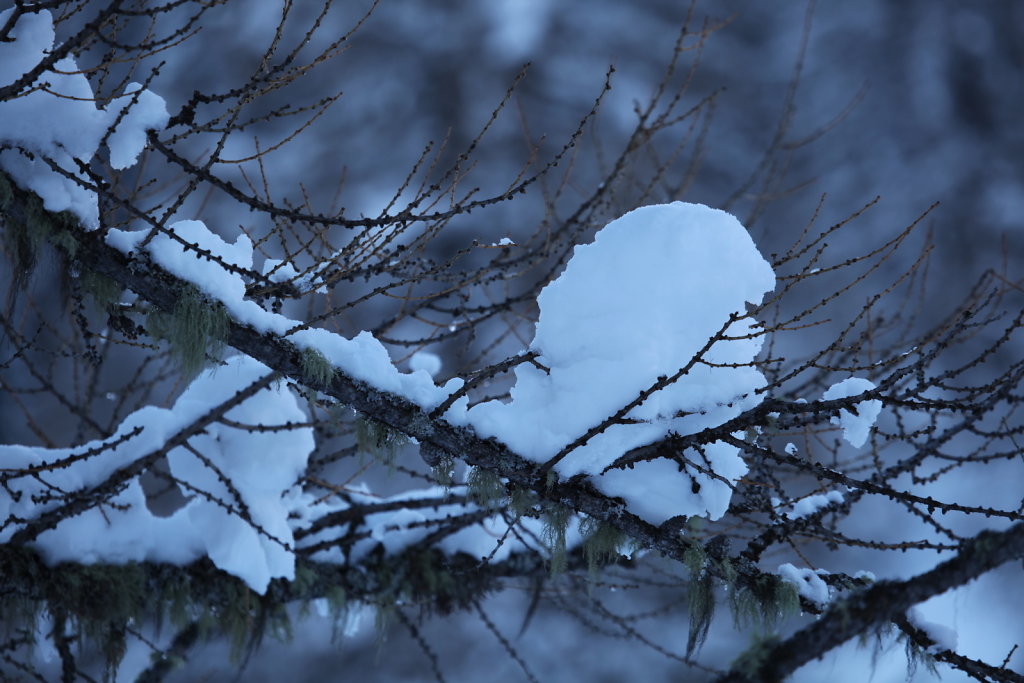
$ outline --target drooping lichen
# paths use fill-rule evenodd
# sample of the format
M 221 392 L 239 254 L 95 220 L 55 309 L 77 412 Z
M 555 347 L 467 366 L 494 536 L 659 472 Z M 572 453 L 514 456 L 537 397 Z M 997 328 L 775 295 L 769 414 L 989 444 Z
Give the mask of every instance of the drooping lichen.
M 89 648 L 101 654 L 105 665 L 105 680 L 112 680 L 125 654 L 130 633 L 149 620 L 160 630 L 167 620 L 177 629 L 194 623 L 205 638 L 229 634 L 233 645 L 233 656 L 240 657 L 246 648 L 253 648 L 266 632 L 281 639 L 289 637 L 290 622 L 283 603 L 268 601 L 252 592 L 241 580 L 224 574 L 205 562 L 186 570 L 176 567 L 156 567 L 136 563 L 83 565 L 67 563 L 49 567 L 30 549 L 3 546 L 0 550 L 0 573 L 6 585 L 14 588 L 0 603 L 0 637 L 7 638 L 17 633 L 49 637 L 50 633 L 36 631 L 43 618 L 74 633 L 80 649 Z
M 755 625 L 767 629 L 773 627 L 788 616 L 799 613 L 800 609 L 799 595 L 794 585 L 773 574 L 761 574 L 754 577 L 748 577 L 742 584 L 730 583 L 729 603 L 735 624 L 740 628 Z
M 83 290 L 89 294 L 98 311 L 105 313 L 110 306 L 118 302 L 123 291 L 121 286 L 115 281 L 98 272 L 86 269 L 81 274 L 80 279 Z
M 173 313 L 168 313 L 154 309 L 146 318 L 146 331 L 155 338 L 167 340 L 175 357 L 179 360 L 183 372 L 191 378 L 206 365 L 207 357 L 219 358 L 227 337 L 230 319 L 222 303 L 209 300 L 194 285 L 186 285 L 180 290 Z
M 337 370 L 320 351 L 314 348 L 307 347 L 303 349 L 300 356 L 302 369 L 305 380 L 320 387 L 324 387 L 329 386 L 337 374 Z
M 588 565 L 588 570 L 592 577 L 600 567 L 617 559 L 620 555 L 619 548 L 626 541 L 627 537 L 622 531 L 600 520 L 588 517 L 580 523 L 580 532 L 583 537 L 583 552 Z
M 509 505 L 513 512 L 519 517 L 532 516 L 539 503 L 539 498 L 535 492 L 527 488 L 513 487 L 509 497 Z
M 693 543 L 684 553 L 684 563 L 689 571 L 688 589 L 689 615 L 690 620 L 687 650 L 688 657 L 700 648 L 707 636 L 716 606 L 714 591 L 714 579 L 708 565 L 708 555 L 699 543 Z
M 386 465 L 390 468 L 394 467 L 398 449 L 408 443 L 408 437 L 404 434 L 379 421 L 374 420 L 362 415 L 357 415 L 355 422 L 355 429 L 357 445 L 360 452 L 368 454 L 376 460 Z
M 454 459 L 448 454 L 444 452 L 438 459 L 435 465 L 431 466 L 431 474 L 433 478 L 438 484 L 447 488 L 451 487 L 454 482 Z
M 469 473 L 467 480 L 468 497 L 482 507 L 493 507 L 506 498 L 506 489 L 501 477 L 488 470 L 478 467 L 473 467 Z
M 555 504 L 545 508 L 543 516 L 543 527 L 542 536 L 549 549 L 550 559 L 550 570 L 552 578 L 564 573 L 567 567 L 566 534 L 569 522 L 572 516 L 572 510 L 564 506 Z

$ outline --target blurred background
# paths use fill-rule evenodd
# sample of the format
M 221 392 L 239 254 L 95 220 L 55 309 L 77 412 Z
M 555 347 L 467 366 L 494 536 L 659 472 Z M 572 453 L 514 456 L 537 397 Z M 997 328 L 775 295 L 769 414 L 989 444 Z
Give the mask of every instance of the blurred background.
M 375 215 L 385 207 L 428 141 L 449 140 L 443 159 L 449 163 L 474 140 L 527 61 L 531 66 L 477 150 L 473 182 L 486 190 L 506 187 L 537 146 L 543 158 L 558 151 L 600 94 L 609 65 L 616 67 L 604 105 L 585 129 L 563 192 L 581 201 L 591 191 L 632 133 L 637 114 L 664 78 L 682 25 L 716 27 L 699 49 L 689 39 L 670 83 L 687 82 L 682 111 L 714 95 L 685 151 L 644 203 L 679 198 L 729 209 L 747 224 L 764 254 L 784 250 L 808 224 L 824 194 L 818 226 L 842 219 L 880 195 L 880 201 L 838 238 L 852 249 L 889 239 L 939 200 L 924 224 L 935 245 L 924 315 L 942 316 L 986 268 L 1004 269 L 1018 277 L 1024 246 L 1024 4 L 1016 0 L 924 0 L 833 2 L 729 0 L 689 3 L 676 0 L 383 0 L 350 41 L 350 50 L 287 90 L 304 103 L 343 90 L 339 103 L 266 161 L 267 184 L 282 194 L 299 195 L 299 181 L 315 209 L 344 205 L 349 214 Z M 600 595 L 613 608 L 651 613 L 629 622 L 649 643 L 614 625 L 573 613 L 573 603 L 588 591 L 546 594 L 528 628 L 517 638 L 530 601 L 528 586 L 515 587 L 484 602 L 486 612 L 540 681 L 690 681 L 705 675 L 663 655 L 686 650 L 685 594 L 669 580 L 620 595 Z M 298 625 L 293 644 L 268 643 L 238 676 L 238 680 L 431 681 L 430 663 L 403 628 L 385 625 L 379 642 L 371 614 L 355 635 L 332 642 L 330 622 L 314 616 Z M 250 73 L 277 25 L 277 4 L 252 1 L 211 10 L 202 32 L 173 52 L 151 89 L 164 96 L 173 115 L 194 89 L 220 91 Z M 960 626 L 960 652 L 999 663 L 1011 644 L 1024 638 L 1024 626 L 1000 592 L 1021 583 L 1020 567 L 1006 568 L 925 608 L 939 622 Z M 476 614 L 429 619 L 420 626 L 450 681 L 527 681 L 522 670 Z M 795 681 L 901 681 L 908 677 L 903 650 L 886 641 L 880 651 L 850 643 L 828 659 L 803 668 Z M 532 234 L 546 210 L 540 189 L 515 202 L 457 222 L 465 232 L 450 244 Z M 226 680 L 238 672 L 224 666 L 226 648 L 214 643 L 200 650 L 179 680 Z M 714 624 L 701 660 L 723 666 L 742 648 L 725 615 Z M 347 32 L 369 8 L 368 2 L 345 2 L 332 11 L 310 50 Z M 230 231 L 242 220 L 235 205 L 212 195 L 182 209 Z M 933 564 L 934 559 L 906 557 L 878 575 L 907 576 Z M 295 42 L 322 4 L 300 0 L 295 6 Z M 265 149 L 292 126 L 270 122 L 257 130 Z M 908 248 L 886 267 L 893 276 L 919 254 Z M 225 156 L 252 154 L 255 144 L 241 140 Z M 146 653 L 138 649 L 138 669 L 145 665 Z M 923 669 L 911 678 L 929 680 Z

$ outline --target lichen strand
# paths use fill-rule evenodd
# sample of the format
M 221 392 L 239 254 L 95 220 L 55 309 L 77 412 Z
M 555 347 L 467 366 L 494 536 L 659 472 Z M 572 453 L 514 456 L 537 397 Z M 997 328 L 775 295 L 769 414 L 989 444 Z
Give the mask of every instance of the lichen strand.
M 550 557 L 550 573 L 553 578 L 565 572 L 567 567 L 566 536 L 568 525 L 573 513 L 570 508 L 555 504 L 546 508 L 543 515 L 543 532 L 542 536 L 549 549 Z
M 75 258 L 78 244 L 70 231 L 78 225 L 77 217 L 66 211 L 52 213 L 45 210 L 41 199 L 33 193 L 27 193 L 16 188 L 8 176 L 0 171 L 0 213 L 3 217 L 3 241 L 14 271 L 15 290 L 22 288 L 26 285 L 35 267 L 40 247 L 48 242 L 60 247 L 69 258 Z M 16 207 L 23 208 L 15 213 Z
M 689 571 L 688 591 L 690 624 L 687 645 L 687 658 L 700 648 L 707 636 L 716 606 L 714 591 L 714 580 L 708 565 L 709 559 L 703 547 L 694 542 L 684 553 L 684 561 Z
M 304 348 L 301 353 L 300 359 L 303 375 L 305 380 L 319 389 L 328 387 L 336 376 L 337 370 L 319 350 L 312 348 Z
M 619 549 L 628 538 L 622 531 L 597 519 L 588 517 L 580 523 L 580 532 L 583 537 L 583 550 L 590 575 L 594 576 L 599 568 L 604 565 L 616 560 L 620 556 Z
M 398 449 L 408 443 L 408 437 L 404 434 L 379 421 L 373 420 L 362 415 L 357 415 L 355 422 L 355 429 L 357 445 L 360 452 L 368 454 L 376 460 L 393 469 L 395 464 Z
M 467 479 L 468 497 L 482 507 L 494 507 L 504 500 L 507 495 L 506 487 L 498 475 L 486 469 L 475 467 L 470 470 Z
M 121 286 L 115 281 L 110 278 L 91 270 L 84 270 L 81 275 L 81 282 L 83 290 L 89 294 L 98 311 L 105 313 L 110 306 L 118 302 L 123 291 Z
M 168 340 L 172 352 L 177 358 L 185 375 L 191 378 L 206 366 L 208 356 L 216 360 L 222 352 L 229 328 L 229 316 L 223 304 L 209 300 L 195 286 L 186 285 L 180 291 L 172 314 L 153 309 L 147 317 L 146 328 L 151 337 Z
M 80 565 L 65 563 L 48 568 L 32 550 L 8 547 L 0 551 L 0 573 L 6 597 L 0 603 L 0 634 L 7 639 L 19 632 L 48 638 L 48 633 L 37 633 L 40 617 L 63 620 L 85 638 L 78 646 L 94 648 L 105 658 L 105 680 L 112 680 L 126 651 L 128 634 L 144 622 L 154 623 L 159 631 L 167 620 L 177 629 L 196 622 L 205 638 L 229 634 L 236 662 L 246 649 L 256 646 L 267 631 L 279 638 L 290 636 L 290 623 L 283 603 L 267 601 L 254 593 L 240 580 L 218 571 L 206 560 L 186 568 L 145 566 L 137 563 Z
M 438 484 L 447 488 L 451 487 L 454 483 L 454 472 L 455 460 L 449 455 L 445 454 L 440 457 L 435 465 L 431 466 L 431 476 Z
M 760 574 L 749 578 L 741 584 L 732 584 L 729 596 L 731 610 L 735 624 L 742 629 L 753 624 L 765 629 L 771 629 L 788 616 L 798 614 L 800 610 L 799 594 L 794 586 L 777 576 L 769 574 Z

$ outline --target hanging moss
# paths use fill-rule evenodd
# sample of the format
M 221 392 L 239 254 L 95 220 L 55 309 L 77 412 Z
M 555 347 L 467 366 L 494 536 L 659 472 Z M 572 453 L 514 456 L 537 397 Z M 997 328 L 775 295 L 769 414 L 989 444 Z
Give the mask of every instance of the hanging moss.
M 398 449 L 408 443 L 408 439 L 406 435 L 381 422 L 369 418 L 358 414 L 355 420 L 355 429 L 357 445 L 360 452 L 368 454 L 376 460 L 393 469 Z
M 438 484 L 447 488 L 451 487 L 454 482 L 454 459 L 446 453 L 441 455 L 436 464 L 431 467 L 431 473 L 432 477 Z
M 97 272 L 87 269 L 82 272 L 80 279 L 83 290 L 89 294 L 98 311 L 106 312 L 109 307 L 119 301 L 123 289 L 117 282 L 106 276 Z
M 572 510 L 564 506 L 555 504 L 545 509 L 543 517 L 543 531 L 542 536 L 549 549 L 551 574 L 552 578 L 564 573 L 567 567 L 566 536 L 567 527 L 572 516 Z
M 708 567 L 708 557 L 703 547 L 695 542 L 684 553 L 684 561 L 689 571 L 688 593 L 689 601 L 689 632 L 687 644 L 687 653 L 688 657 L 701 647 L 706 638 L 715 611 L 716 603 L 714 593 L 714 579 Z
M 788 616 L 799 613 L 800 609 L 799 593 L 792 584 L 773 574 L 762 574 L 756 577 L 750 578 L 741 585 L 731 583 L 730 598 L 730 607 L 735 624 L 740 628 L 754 625 L 766 628 L 772 628 Z
M 494 507 L 504 500 L 507 494 L 505 485 L 499 476 L 488 470 L 474 466 L 470 471 L 467 479 L 468 497 L 474 502 L 483 507 Z
M 154 309 L 147 317 L 146 328 L 148 333 L 155 338 L 167 340 L 170 344 L 172 352 L 178 359 L 185 374 L 191 378 L 206 365 L 208 355 L 218 359 L 227 337 L 230 319 L 223 303 L 211 301 L 193 285 L 187 285 L 180 291 L 173 313 L 168 313 Z
M 320 351 L 314 348 L 307 347 L 303 349 L 300 356 L 303 375 L 307 381 L 321 387 L 329 386 L 337 374 L 337 370 Z
M 41 245 L 50 242 L 61 248 L 67 256 L 74 258 L 77 253 L 78 244 L 70 230 L 78 225 L 78 218 L 68 211 L 50 212 L 45 209 L 42 201 L 36 194 L 19 190 L 5 173 L 0 172 L 0 211 L 4 216 L 3 240 L 14 270 L 16 289 L 24 287 L 35 267 Z M 16 201 L 23 210 L 18 212 L 24 220 L 16 220 L 12 209 Z
M 241 580 L 223 574 L 204 561 L 186 570 L 176 567 L 156 568 L 135 563 L 46 566 L 34 552 L 23 548 L 3 547 L 0 551 L 0 573 L 7 585 L 23 587 L 9 592 L 0 603 L 0 636 L 9 636 L 16 632 L 34 633 L 41 615 L 49 615 L 56 623 L 65 622 L 79 638 L 79 646 L 95 648 L 104 658 L 106 680 L 112 680 L 126 651 L 129 630 L 142 621 L 153 620 L 159 631 L 167 619 L 178 629 L 194 622 L 203 638 L 228 635 L 232 644 L 232 654 L 236 662 L 247 649 L 251 651 L 267 632 L 282 640 L 290 637 L 290 621 L 283 603 L 270 601 L 254 593 Z
M 532 516 L 536 508 L 539 504 L 539 498 L 535 492 L 528 488 L 512 488 L 509 498 L 509 505 L 513 512 L 519 517 Z
M 903 641 L 905 653 L 907 660 L 907 681 L 911 680 L 915 678 L 919 666 L 923 665 L 934 677 L 938 678 L 939 674 L 936 658 L 924 648 L 919 645 L 905 633 L 901 632 L 897 639 Z
M 580 525 L 580 532 L 584 539 L 583 544 L 584 555 L 587 561 L 589 573 L 593 576 L 600 567 L 613 561 L 619 557 L 619 548 L 626 541 L 627 537 L 623 532 L 616 528 L 595 518 L 585 518 Z

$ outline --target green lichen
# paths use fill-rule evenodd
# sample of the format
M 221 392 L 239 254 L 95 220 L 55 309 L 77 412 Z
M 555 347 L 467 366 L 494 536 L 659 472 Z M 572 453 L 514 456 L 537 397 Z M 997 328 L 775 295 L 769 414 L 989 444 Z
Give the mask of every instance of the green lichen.
M 684 563 L 689 571 L 688 591 L 689 613 L 689 631 L 687 645 L 687 653 L 688 657 L 701 647 L 706 638 L 714 615 L 716 604 L 714 592 L 714 579 L 710 570 L 707 555 L 703 547 L 697 543 L 693 543 L 684 553 Z
M 543 515 L 543 522 L 542 537 L 549 549 L 550 561 L 550 571 L 553 579 L 567 570 L 566 533 L 573 512 L 570 508 L 556 504 L 546 508 Z
M 169 313 L 153 309 L 147 317 L 146 330 L 152 337 L 167 340 L 185 375 L 191 377 L 198 373 L 206 364 L 208 356 L 217 359 L 222 352 L 229 328 L 230 319 L 223 304 L 209 299 L 193 285 L 186 285 L 180 291 L 173 312 Z
M 34 193 L 18 190 L 7 175 L 0 171 L 0 214 L 4 215 L 3 228 L 3 237 L 5 248 L 14 270 L 16 289 L 23 288 L 34 270 L 41 247 L 48 242 L 60 247 L 71 259 L 77 254 L 78 245 L 71 232 L 78 224 L 78 218 L 68 211 L 50 212 L 44 208 L 42 200 Z M 19 215 L 22 220 L 16 220 L 14 215 Z
M 314 348 L 308 347 L 302 350 L 300 357 L 303 375 L 306 381 L 318 387 L 326 387 L 330 385 L 337 374 L 337 370 L 320 351 Z
M 627 536 L 620 530 L 600 520 L 593 518 L 585 518 L 580 525 L 580 532 L 583 537 L 583 552 L 588 565 L 588 571 L 592 577 L 600 567 L 617 559 L 620 555 L 619 550 L 620 546 L 627 540 Z
M 788 616 L 799 613 L 800 609 L 799 593 L 792 584 L 773 574 L 762 574 L 749 578 L 740 585 L 732 582 L 729 596 L 731 610 L 735 624 L 741 629 L 753 625 L 767 629 L 772 628 Z
M 357 415 L 355 422 L 355 429 L 357 445 L 360 452 L 368 454 L 376 460 L 393 469 L 395 464 L 398 449 L 408 443 L 407 436 L 385 424 L 362 415 Z
M 106 312 L 109 307 L 119 301 L 123 288 L 114 280 L 100 273 L 90 270 L 84 270 L 81 275 L 80 280 L 83 290 L 89 294 L 98 311 Z
M 452 486 L 454 482 L 454 460 L 449 454 L 442 454 L 435 465 L 431 466 L 431 474 L 433 479 L 440 485 L 445 487 L 446 489 Z
M 512 488 L 509 498 L 509 506 L 517 517 L 532 516 L 536 507 L 539 505 L 539 498 L 535 492 L 528 488 Z
M 469 473 L 467 480 L 467 492 L 470 499 L 482 507 L 494 507 L 504 500 L 507 494 L 505 486 L 500 476 L 486 469 L 474 466 Z
M 904 648 L 907 661 L 907 681 L 911 680 L 915 678 L 918 669 L 922 664 L 933 676 L 938 677 L 939 675 L 936 658 L 924 648 L 919 645 L 905 633 L 901 633 L 899 639 L 904 641 Z
M 112 680 L 126 651 L 129 634 L 142 623 L 152 620 L 159 632 L 168 620 L 177 628 L 195 623 L 204 637 L 229 635 L 236 659 L 247 647 L 251 652 L 266 632 L 283 639 L 290 636 L 290 621 L 282 603 L 270 602 L 255 594 L 238 579 L 220 573 L 210 565 L 186 570 L 177 567 L 155 568 L 136 563 L 79 565 L 75 564 L 45 565 L 33 551 L 21 548 L 0 547 L 0 574 L 9 585 L 23 587 L 10 592 L 0 603 L 0 637 L 9 637 L 15 633 L 35 632 L 40 616 L 47 615 L 55 625 L 62 624 L 74 634 L 80 649 L 89 649 L 101 655 L 105 666 L 105 680 Z

